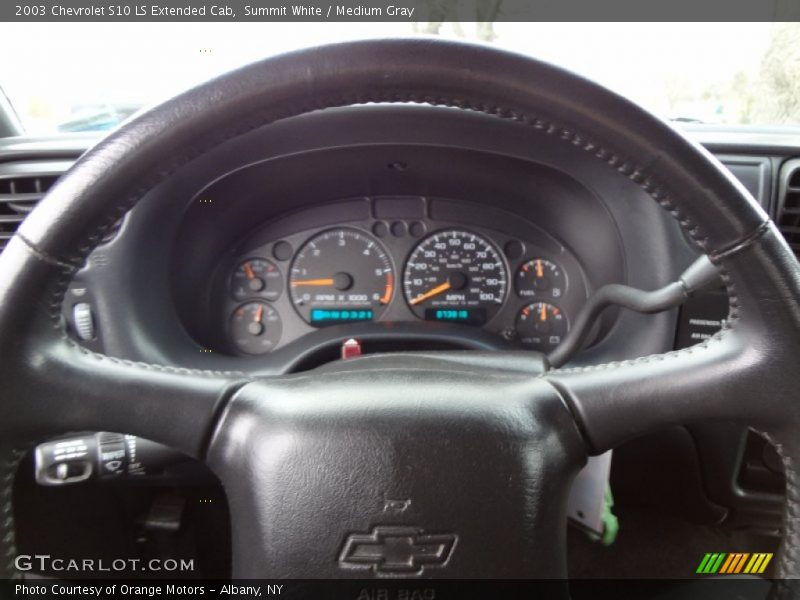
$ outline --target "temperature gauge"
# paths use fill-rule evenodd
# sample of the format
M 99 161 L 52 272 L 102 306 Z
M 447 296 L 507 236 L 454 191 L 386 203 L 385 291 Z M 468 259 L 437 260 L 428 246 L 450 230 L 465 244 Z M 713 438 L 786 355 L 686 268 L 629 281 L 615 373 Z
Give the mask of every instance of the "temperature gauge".
M 236 309 L 230 317 L 230 329 L 231 339 L 235 347 L 240 351 L 247 354 L 262 354 L 270 351 L 276 347 L 280 339 L 282 331 L 282 325 L 280 317 L 276 310 L 264 302 L 256 301 L 244 304 Z
M 231 278 L 231 293 L 234 299 L 241 301 L 250 298 L 262 298 L 269 301 L 274 301 L 279 297 L 283 289 L 283 282 L 281 274 L 277 266 L 269 260 L 260 258 L 252 258 L 238 265 Z
M 537 302 L 524 307 L 518 315 L 516 324 L 517 334 L 523 344 L 541 352 L 547 353 L 559 345 L 569 329 L 567 317 L 557 306 L 543 302 Z
M 517 294 L 522 298 L 560 298 L 566 292 L 566 278 L 561 268 L 553 262 L 539 258 L 534 258 L 522 264 L 516 273 L 515 282 Z

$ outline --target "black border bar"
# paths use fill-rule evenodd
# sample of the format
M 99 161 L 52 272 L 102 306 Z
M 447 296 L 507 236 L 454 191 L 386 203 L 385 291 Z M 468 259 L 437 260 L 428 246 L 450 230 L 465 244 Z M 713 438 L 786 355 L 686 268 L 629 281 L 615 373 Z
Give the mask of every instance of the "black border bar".
M 616 21 L 629 22 L 647 21 L 662 22 L 781 22 L 800 21 L 800 0 L 286 0 L 3 0 L 0 4 L 0 22 L 267 22 L 529 22 L 574 22 L 583 21 L 606 22 Z
M 704 577 L 684 580 L 635 579 L 631 580 L 596 579 L 572 580 L 557 579 L 543 580 L 459 580 L 407 578 L 395 579 L 287 580 L 241 580 L 227 581 L 182 579 L 170 580 L 125 580 L 105 579 L 59 580 L 47 578 L 30 578 L 0 581 L 0 598 L 78 600 L 90 599 L 119 600 L 180 600 L 203 598 L 233 598 L 245 600 L 277 598 L 296 600 L 302 599 L 327 600 L 602 600 L 607 598 L 617 600 L 727 600 L 734 598 L 765 598 L 772 585 L 773 581 L 746 577 L 715 578 Z M 794 581 L 779 584 L 793 587 Z

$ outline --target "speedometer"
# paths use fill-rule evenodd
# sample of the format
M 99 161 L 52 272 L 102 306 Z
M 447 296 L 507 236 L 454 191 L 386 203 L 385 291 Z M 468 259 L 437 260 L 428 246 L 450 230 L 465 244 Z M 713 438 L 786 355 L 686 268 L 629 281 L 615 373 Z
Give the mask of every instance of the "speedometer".
M 412 252 L 405 267 L 403 283 L 406 300 L 417 316 L 428 320 L 449 321 L 476 324 L 481 324 L 491 319 L 501 307 L 506 297 L 508 278 L 506 266 L 499 253 L 491 243 L 477 234 L 460 230 L 447 230 L 435 234 L 422 241 Z

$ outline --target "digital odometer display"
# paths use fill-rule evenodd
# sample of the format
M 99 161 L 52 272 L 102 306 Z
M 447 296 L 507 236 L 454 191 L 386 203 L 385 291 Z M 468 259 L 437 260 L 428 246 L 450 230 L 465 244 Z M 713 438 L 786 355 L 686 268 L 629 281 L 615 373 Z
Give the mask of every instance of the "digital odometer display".
M 425 320 L 448 322 L 462 323 L 478 325 L 485 323 L 486 319 L 486 311 L 482 308 L 461 309 L 449 308 L 429 308 L 425 310 Z
M 447 230 L 435 234 L 422 241 L 411 253 L 404 271 L 403 286 L 406 300 L 417 316 L 424 319 L 479 324 L 490 320 L 503 304 L 507 293 L 508 281 L 507 269 L 498 251 L 485 239 L 474 233 L 458 230 Z
M 369 309 L 327 309 L 315 308 L 311 310 L 311 324 L 322 326 L 328 325 L 366 321 L 371 321 L 374 317 L 374 312 Z
M 289 285 L 292 302 L 304 321 L 316 326 L 321 326 L 341 322 L 348 322 L 378 319 L 392 299 L 394 288 L 394 276 L 391 261 L 381 245 L 369 235 L 353 229 L 342 228 L 323 232 L 310 239 L 297 253 L 290 269 Z

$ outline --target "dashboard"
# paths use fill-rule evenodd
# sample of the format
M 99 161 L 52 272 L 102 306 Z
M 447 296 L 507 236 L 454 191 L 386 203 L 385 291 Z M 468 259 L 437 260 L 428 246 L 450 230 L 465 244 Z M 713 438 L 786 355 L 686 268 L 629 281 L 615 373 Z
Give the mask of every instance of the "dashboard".
M 521 347 L 546 352 L 558 345 L 569 329 L 570 318 L 587 299 L 588 287 L 580 262 L 552 235 L 530 223 L 520 223 L 518 216 L 480 204 L 450 199 L 406 196 L 362 198 L 339 201 L 297 212 L 260 227 L 243 243 L 233 248 L 219 264 L 211 293 L 223 335 L 217 335 L 221 351 L 242 356 L 265 354 L 320 328 L 364 322 L 441 322 L 481 328 Z M 297 230 L 297 223 L 320 222 L 316 227 Z
M 117 358 L 183 368 L 244 373 L 252 377 L 297 373 L 339 358 L 342 344 L 352 336 L 362 341 L 365 353 L 412 350 L 495 349 L 548 352 L 568 330 L 591 292 L 608 283 L 624 283 L 642 289 L 656 289 L 675 279 L 698 254 L 672 218 L 638 187 L 594 157 L 551 136 L 537 137 L 518 123 L 457 110 L 426 107 L 371 106 L 321 111 L 252 131 L 203 154 L 156 187 L 145 189 L 142 201 L 94 251 L 69 284 L 62 306 L 64 329 L 82 346 Z M 616 309 L 603 312 L 590 336 L 589 345 L 570 362 L 571 367 L 630 359 L 696 344 L 716 332 L 728 313 L 727 295 L 713 290 L 690 299 L 681 309 L 648 316 Z M 760 132 L 687 126 L 688 132 L 727 165 L 790 236 L 796 229 L 795 210 L 800 200 L 800 139 L 793 131 Z M 764 446 L 738 425 L 695 427 L 691 434 L 710 499 L 767 527 L 780 523 L 782 482 L 765 484 L 771 471 L 763 462 Z M 97 138 L 76 136 L 53 139 L 0 140 L 0 209 L 12 211 L 21 203 L 14 191 L 26 190 L 25 202 L 44 191 Z M 12 234 L 26 207 L 16 215 L 1 213 L 0 244 Z
M 200 156 L 151 189 L 110 238 L 103 241 L 70 283 L 62 309 L 66 330 L 86 348 L 130 360 L 207 370 L 247 372 L 257 376 L 308 369 L 338 357 L 343 342 L 354 336 L 364 343 L 364 352 L 453 349 L 550 351 L 563 339 L 592 291 L 613 282 L 652 290 L 673 280 L 697 255 L 678 227 L 640 188 L 588 154 L 549 136 L 535 137 L 520 123 L 466 111 L 419 106 L 369 106 L 327 110 L 291 118 L 237 137 Z M 671 349 L 675 338 L 677 310 L 653 316 L 609 309 L 596 322 L 585 349 L 572 364 L 620 360 Z M 27 160 L 31 153 L 25 146 L 5 152 L 17 161 Z M 63 161 L 67 151 L 44 153 L 37 147 L 38 158 Z
M 507 349 L 550 351 L 563 338 L 592 291 L 612 282 L 653 290 L 673 280 L 698 254 L 673 220 L 637 186 L 590 155 L 549 136 L 536 136 L 519 123 L 466 111 L 419 106 L 370 106 L 320 111 L 254 130 L 199 156 L 158 186 L 146 190 L 142 201 L 91 255 L 67 289 L 62 312 L 66 329 L 84 347 L 121 358 L 188 368 L 248 372 L 255 376 L 294 372 L 337 358 L 343 342 L 354 336 L 364 342 L 366 352 L 450 349 Z M 726 298 L 722 294 L 713 301 L 701 300 L 678 310 L 651 316 L 610 309 L 600 315 L 584 351 L 573 358 L 574 365 L 629 359 L 698 342 L 714 332 L 726 314 Z M 774 214 L 780 167 L 793 150 L 784 139 L 764 134 L 765 143 L 727 131 L 703 131 L 707 144 Z M 33 189 L 43 188 L 95 139 L 77 137 L 57 141 L 11 142 L 0 147 L 9 177 L 34 178 Z

